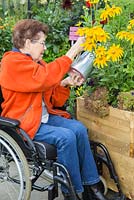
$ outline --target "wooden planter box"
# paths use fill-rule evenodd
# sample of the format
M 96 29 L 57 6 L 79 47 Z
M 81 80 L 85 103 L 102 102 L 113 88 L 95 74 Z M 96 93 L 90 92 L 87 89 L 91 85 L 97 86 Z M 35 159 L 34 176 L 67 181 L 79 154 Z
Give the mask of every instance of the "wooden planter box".
M 84 99 L 80 97 L 78 98 L 77 99 L 77 119 L 83 122 L 89 130 L 90 138 L 91 140 L 98 141 L 104 144 L 108 150 L 109 152 L 119 178 L 121 185 L 123 191 L 129 198 L 134 199 L 134 112 L 130 112 L 121 110 L 111 107 L 110 108 L 110 112 L 109 116 L 102 118 L 98 117 L 97 114 L 92 113 L 85 108 L 84 105 Z M 116 188 L 109 176 L 107 172 L 103 175 L 105 176 L 108 187 L 114 190 L 116 190 Z

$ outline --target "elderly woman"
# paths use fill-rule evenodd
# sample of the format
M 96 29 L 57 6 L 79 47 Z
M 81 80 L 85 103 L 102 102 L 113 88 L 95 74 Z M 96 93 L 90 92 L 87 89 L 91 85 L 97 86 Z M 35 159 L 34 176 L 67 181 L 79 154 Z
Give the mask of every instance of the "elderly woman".
M 48 32 L 48 26 L 36 20 L 30 19 L 26 19 L 18 22 L 14 28 L 12 38 L 14 48 L 10 51 L 5 53 L 1 62 L 0 83 L 4 99 L 2 106 L 2 116 L 18 119 L 21 123 L 21 126 L 33 140 L 44 141 L 57 147 L 57 156 L 58 162 L 64 165 L 69 171 L 73 185 L 79 200 L 84 186 L 85 185 L 92 190 L 97 200 L 103 200 L 107 199 L 103 196 L 98 188 L 98 184 L 100 180 L 89 144 L 86 127 L 80 122 L 70 118 L 70 114 L 61 110 L 55 108 L 62 107 L 69 97 L 69 85 L 80 85 L 83 83 L 83 79 L 76 73 L 71 73 L 71 75 L 64 79 L 63 78 L 66 73 L 69 72 L 71 64 L 76 55 L 80 53 L 83 49 L 81 45 L 85 38 L 79 38 L 76 43 L 72 46 L 66 54 L 47 64 L 47 63 L 42 60 L 43 54 L 46 49 L 45 43 Z M 68 191 L 63 186 L 62 188 L 65 200 L 69 199 Z

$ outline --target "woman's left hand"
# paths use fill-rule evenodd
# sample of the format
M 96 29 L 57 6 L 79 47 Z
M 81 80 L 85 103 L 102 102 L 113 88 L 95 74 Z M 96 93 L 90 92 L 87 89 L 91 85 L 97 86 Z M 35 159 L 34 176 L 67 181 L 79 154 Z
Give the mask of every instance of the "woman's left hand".
M 75 71 L 72 71 L 70 72 L 68 77 L 61 81 L 61 85 L 64 86 L 79 86 L 83 84 L 84 80 L 84 79 L 81 75 L 81 74 Z

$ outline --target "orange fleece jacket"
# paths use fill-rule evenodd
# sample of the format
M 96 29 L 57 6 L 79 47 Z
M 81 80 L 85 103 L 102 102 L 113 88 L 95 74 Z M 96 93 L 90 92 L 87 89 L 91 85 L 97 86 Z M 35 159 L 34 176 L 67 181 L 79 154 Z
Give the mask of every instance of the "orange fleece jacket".
M 70 117 L 69 113 L 53 108 L 58 107 L 62 107 L 68 98 L 70 93 L 70 89 L 60 86 L 60 82 L 64 76 L 69 70 L 72 62 L 70 58 L 66 56 L 63 56 L 48 64 L 42 60 L 39 64 L 33 61 L 31 57 L 21 53 L 17 52 L 10 51 L 5 53 L 3 57 L 1 62 L 0 79 L 0 83 L 2 90 L 4 101 L 2 104 L 2 116 L 8 117 L 20 120 L 21 124 L 21 129 L 22 127 L 33 140 L 35 134 L 39 127 L 41 122 L 42 110 L 42 98 L 44 98 L 45 103 L 47 107 L 48 112 L 53 114 L 60 115 L 64 117 L 69 118 Z

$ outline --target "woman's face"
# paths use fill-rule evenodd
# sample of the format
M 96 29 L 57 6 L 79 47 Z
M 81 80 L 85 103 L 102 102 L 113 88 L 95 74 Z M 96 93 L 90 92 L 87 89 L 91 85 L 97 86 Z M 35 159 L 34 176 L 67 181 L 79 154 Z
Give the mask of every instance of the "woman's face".
M 29 53 L 34 61 L 37 62 L 41 60 L 43 56 L 43 54 L 46 49 L 45 40 L 46 42 L 46 37 L 47 37 L 43 32 L 39 32 L 38 34 L 38 38 L 40 39 L 35 39 L 31 40 L 27 39 L 25 46 L 27 50 L 26 50 L 27 52 L 25 53 Z

